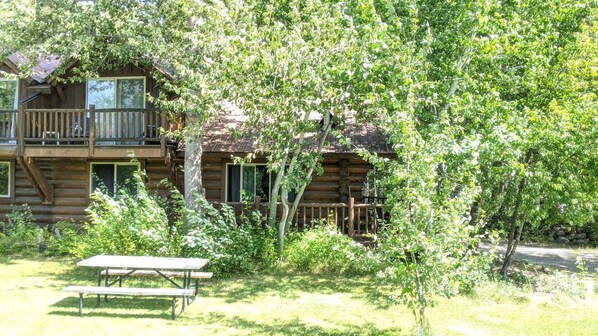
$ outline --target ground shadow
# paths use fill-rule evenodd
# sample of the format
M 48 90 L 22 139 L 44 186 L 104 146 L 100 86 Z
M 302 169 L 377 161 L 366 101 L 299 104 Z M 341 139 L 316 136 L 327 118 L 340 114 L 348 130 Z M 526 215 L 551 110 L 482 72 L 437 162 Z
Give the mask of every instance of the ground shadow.
M 369 335 L 395 335 L 408 334 L 407 332 L 398 327 L 391 327 L 387 329 L 383 329 L 377 328 L 371 324 L 353 325 L 335 325 L 333 321 L 326 321 L 327 324 L 333 326 L 326 329 L 319 326 L 307 324 L 301 321 L 297 318 L 287 321 L 273 320 L 266 323 L 260 323 L 238 317 L 231 317 L 218 313 L 211 313 L 201 317 L 190 319 L 183 319 L 180 323 L 190 325 L 205 324 L 203 325 L 220 324 L 235 329 L 246 331 L 250 334 L 261 335 L 270 335 L 274 334 L 287 335 L 328 335 L 326 336 Z
M 158 317 L 171 318 L 172 300 L 163 298 L 127 297 L 110 297 L 108 302 L 104 301 L 104 297 L 102 295 L 100 306 L 96 307 L 96 295 L 90 295 L 83 298 L 83 316 L 116 317 L 121 318 Z M 51 315 L 79 316 L 78 306 L 79 302 L 79 297 L 67 297 L 51 305 L 52 308 L 61 308 L 60 310 L 56 309 L 48 313 Z M 177 300 L 177 314 L 180 314 L 180 300 Z M 130 310 L 132 313 L 123 313 L 122 310 Z M 138 312 L 143 309 L 143 314 Z
M 367 300 L 380 308 L 385 308 L 389 306 L 389 290 L 387 286 L 381 285 L 376 277 L 354 277 L 298 273 L 286 273 L 281 272 L 270 275 L 250 276 L 238 278 L 216 280 L 204 289 L 200 290 L 200 294 L 221 298 L 227 303 L 242 302 L 252 302 L 259 296 L 266 296 L 274 294 L 287 299 L 296 299 L 300 293 L 312 293 L 325 294 L 346 293 L 358 298 Z

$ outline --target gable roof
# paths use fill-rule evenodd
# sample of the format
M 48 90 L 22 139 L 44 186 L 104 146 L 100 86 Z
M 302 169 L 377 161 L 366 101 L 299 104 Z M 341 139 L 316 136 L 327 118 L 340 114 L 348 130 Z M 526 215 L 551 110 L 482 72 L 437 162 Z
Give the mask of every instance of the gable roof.
M 45 57 L 39 57 L 37 64 L 33 67 L 32 72 L 29 78 L 39 83 L 43 83 L 47 81 L 48 77 L 61 65 L 62 58 L 58 56 L 47 56 Z M 18 53 L 14 53 L 8 57 L 4 62 L 16 72 L 18 72 L 18 66 L 26 65 L 30 61 L 22 55 Z
M 202 141 L 203 152 L 214 153 L 253 153 L 256 149 L 255 143 L 251 136 L 235 137 L 231 129 L 241 129 L 248 117 L 238 110 L 227 113 L 224 113 L 215 121 L 207 125 L 204 129 L 204 134 Z M 343 145 L 331 134 L 328 139 L 329 144 L 323 148 L 323 153 L 334 153 L 339 154 L 356 153 L 358 149 L 363 149 L 380 154 L 393 154 L 394 152 L 382 130 L 377 128 L 372 123 L 363 123 L 356 120 L 355 113 L 348 112 L 346 116 L 345 127 L 342 132 L 343 137 L 347 137 L 351 139 L 351 146 L 349 147 Z M 313 143 L 311 147 L 315 150 L 317 144 Z M 256 131 L 248 133 L 252 134 Z

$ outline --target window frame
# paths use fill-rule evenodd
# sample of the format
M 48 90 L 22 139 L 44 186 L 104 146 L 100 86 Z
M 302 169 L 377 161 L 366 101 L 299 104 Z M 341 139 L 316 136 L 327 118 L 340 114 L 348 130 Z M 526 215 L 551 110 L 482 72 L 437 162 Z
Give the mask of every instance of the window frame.
M 114 182 L 114 188 L 112 191 L 113 195 L 117 195 L 119 190 L 118 190 L 116 182 L 117 180 L 117 166 L 136 166 L 139 171 L 143 169 L 141 162 L 133 162 L 111 161 L 94 161 L 89 163 L 89 190 L 88 194 L 91 194 L 96 191 L 93 188 L 93 165 L 113 165 L 115 169 L 114 170 L 114 174 L 113 178 Z
M 19 95 L 19 80 L 17 79 L 8 78 L 4 77 L 0 77 L 0 82 L 15 82 L 16 86 L 15 93 L 13 108 L 11 109 L 16 110 L 18 109 Z
M 0 199 L 12 199 L 14 196 L 14 184 L 15 174 L 14 170 L 15 164 L 14 166 L 14 161 L 10 160 L 0 160 L 0 165 L 3 164 L 7 164 L 8 166 L 8 183 L 7 190 L 8 194 L 4 195 L 0 195 Z
M 272 177 L 272 173 L 267 170 L 267 163 L 248 163 L 240 164 L 230 163 L 226 163 L 224 172 L 225 176 L 224 197 L 224 201 L 228 203 L 229 195 L 229 166 L 240 166 L 239 191 L 240 193 L 239 198 L 242 203 L 243 201 L 242 197 L 243 185 L 243 167 L 253 166 L 254 167 L 265 167 L 268 175 L 269 184 L 268 187 L 268 200 L 271 199 Z M 257 186 L 255 183 L 257 174 L 257 168 L 254 172 L 254 198 Z
M 113 80 L 115 85 L 114 86 L 114 92 L 113 90 L 114 96 L 115 106 L 110 109 L 120 109 L 116 106 L 117 98 L 116 100 L 117 94 L 117 81 L 123 79 L 143 79 L 143 90 L 142 94 L 143 100 L 143 104 L 142 109 L 145 109 L 147 105 L 147 101 L 146 97 L 147 91 L 147 78 L 144 76 L 109 76 L 105 77 L 100 77 L 88 78 L 86 81 L 86 108 L 89 109 L 89 82 L 92 81 L 109 80 Z

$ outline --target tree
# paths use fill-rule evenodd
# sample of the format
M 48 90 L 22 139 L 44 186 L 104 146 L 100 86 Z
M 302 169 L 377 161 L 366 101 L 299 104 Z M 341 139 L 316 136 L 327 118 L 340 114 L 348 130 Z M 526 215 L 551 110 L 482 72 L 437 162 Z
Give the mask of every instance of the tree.
M 340 1 L 290 1 L 274 2 L 260 1 L 228 1 L 228 11 L 234 13 L 227 39 L 231 41 L 229 49 L 223 50 L 220 60 L 226 63 L 227 74 L 222 73 L 220 85 L 228 91 L 230 100 L 248 116 L 245 136 L 252 136 L 256 144 L 256 154 L 266 155 L 269 170 L 275 176 L 270 198 L 268 224 L 278 227 L 279 253 L 284 249 L 284 237 L 295 214 L 304 191 L 319 166 L 323 149 L 332 133 L 341 129 L 348 109 L 347 100 L 349 93 L 347 75 L 354 66 L 354 55 L 358 47 L 356 32 L 344 10 L 345 4 Z M 289 194 L 296 194 L 293 201 Z M 282 211 L 278 212 L 279 203 Z
M 588 48 L 587 40 L 593 38 L 587 25 L 597 14 L 591 2 L 562 2 L 545 1 L 521 3 L 505 3 L 495 9 L 490 20 L 492 31 L 485 32 L 486 39 L 479 41 L 487 52 L 475 60 L 475 66 L 484 70 L 476 72 L 476 76 L 485 82 L 488 90 L 494 93 L 499 109 L 483 111 L 472 126 L 483 130 L 484 145 L 480 154 L 481 167 L 480 178 L 482 193 L 476 205 L 479 212 L 495 223 L 504 223 L 507 233 L 507 248 L 500 273 L 505 276 L 525 226 L 550 225 L 561 221 L 582 225 L 592 220 L 596 213 L 596 146 L 596 93 L 589 67 L 596 54 L 596 49 Z
M 592 65 L 591 61 L 578 64 L 581 59 L 595 60 L 595 51 L 588 41 L 595 37 L 587 26 L 596 13 L 590 2 L 524 2 L 467 1 L 440 4 L 427 1 L 379 1 L 370 6 L 370 15 L 362 21 L 360 29 L 366 50 L 362 55 L 363 68 L 354 75 L 359 83 L 352 95 L 385 127 L 397 153 L 397 160 L 384 160 L 368 154 L 366 156 L 389 174 L 384 179 L 392 218 L 381 239 L 383 249 L 395 265 L 383 273 L 402 288 L 400 297 L 412 307 L 418 325 L 426 329 L 425 311 L 433 294 L 450 295 L 478 269 L 479 259 L 475 258 L 476 232 L 486 221 L 507 221 L 509 245 L 503 269 L 504 274 L 525 224 L 538 225 L 550 217 L 583 223 L 595 216 L 596 194 L 595 136 L 596 132 L 595 77 L 587 74 L 579 78 Z
M 381 1 L 370 7 L 370 13 L 362 22 L 362 41 L 367 41 L 362 60 L 363 67 L 356 74 L 356 81 L 363 83 L 355 95 L 386 131 L 396 152 L 396 158 L 386 159 L 365 152 L 366 157 L 384 172 L 382 183 L 391 217 L 381 233 L 380 246 L 390 265 L 380 274 L 384 280 L 398 286 L 400 291 L 396 298 L 411 308 L 419 330 L 425 333 L 430 330 L 425 313 L 436 295 L 452 296 L 464 286 L 471 286 L 481 275 L 488 259 L 477 251 L 478 226 L 469 225 L 469 209 L 480 193 L 478 179 L 481 136 L 476 130 L 467 128 L 465 121 L 479 109 L 487 109 L 487 101 L 471 99 L 470 95 L 485 85 L 471 76 L 470 62 L 480 50 L 477 42 L 479 31 L 486 27 L 490 4 L 476 1 L 463 1 L 456 3 L 442 3 L 423 1 Z

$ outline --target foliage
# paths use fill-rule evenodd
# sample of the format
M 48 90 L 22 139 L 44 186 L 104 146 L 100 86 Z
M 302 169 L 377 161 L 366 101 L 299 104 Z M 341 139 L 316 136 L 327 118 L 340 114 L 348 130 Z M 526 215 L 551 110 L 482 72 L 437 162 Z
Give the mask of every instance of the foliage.
M 381 268 L 379 257 L 374 249 L 369 249 L 362 245 L 356 242 L 351 238 L 339 232 L 331 226 L 325 223 L 321 223 L 314 228 L 301 232 L 293 232 L 289 237 L 289 242 L 286 246 L 284 256 L 285 262 L 290 268 L 303 272 L 357 275 L 374 274 L 376 270 Z
M 73 221 L 60 221 L 54 225 L 53 234 L 47 242 L 47 247 L 46 254 L 59 256 L 64 255 L 81 256 L 85 254 L 81 251 L 85 248 L 86 243 L 84 235 L 86 231 L 85 224 Z
M 274 235 L 271 229 L 262 226 L 263 219 L 259 213 L 249 211 L 248 215 L 241 216 L 239 224 L 232 208 L 224 203 L 219 211 L 200 196 L 196 194 L 196 202 L 202 211 L 197 211 L 192 208 L 184 208 L 184 220 L 189 231 L 183 236 L 183 256 L 188 257 L 195 257 L 206 258 L 210 260 L 209 268 L 219 275 L 226 275 L 251 273 L 270 266 L 275 262 L 276 258 Z
M 163 201 L 157 196 L 149 194 L 142 179 L 141 171 L 134 175 L 134 182 L 137 186 L 135 195 L 123 189 L 113 198 L 97 189 L 91 196 L 91 203 L 87 210 L 89 217 L 89 222 L 85 224 L 86 231 L 81 242 L 73 253 L 80 258 L 98 254 L 142 255 L 155 256 L 177 256 L 180 252 L 180 242 L 178 228 L 168 226 L 168 220 Z
M 41 248 L 40 244 L 44 242 L 48 235 L 43 229 L 38 226 L 28 205 L 24 204 L 22 207 L 13 206 L 11 212 L 7 216 L 7 221 L 0 222 L 0 254 L 9 254 L 27 251 L 37 251 Z

